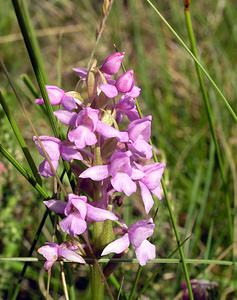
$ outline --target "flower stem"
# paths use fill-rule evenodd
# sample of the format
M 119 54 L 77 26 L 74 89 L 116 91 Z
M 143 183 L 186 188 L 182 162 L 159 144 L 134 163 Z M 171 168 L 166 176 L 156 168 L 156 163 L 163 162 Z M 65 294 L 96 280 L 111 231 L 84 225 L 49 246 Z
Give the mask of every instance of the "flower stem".
M 94 263 L 92 267 L 91 268 L 91 295 L 90 299 L 93 300 L 103 300 L 104 298 L 104 284 L 102 281 L 101 274 L 99 269 L 98 264 Z

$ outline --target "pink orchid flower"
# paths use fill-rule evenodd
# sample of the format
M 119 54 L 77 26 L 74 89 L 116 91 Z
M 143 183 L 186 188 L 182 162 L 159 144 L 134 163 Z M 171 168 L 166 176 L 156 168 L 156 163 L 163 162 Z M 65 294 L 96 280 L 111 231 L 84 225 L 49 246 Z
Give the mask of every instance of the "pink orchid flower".
M 131 98 L 135 98 L 139 96 L 140 92 L 140 88 L 134 85 L 135 81 L 134 80 L 134 74 L 133 70 L 129 70 L 123 74 L 116 80 L 108 81 L 108 83 L 104 83 L 99 86 L 101 90 L 108 98 L 112 98 L 116 97 L 119 93 Z
M 48 94 L 49 100 L 51 105 L 55 106 L 60 105 L 62 105 L 65 109 L 70 111 L 77 108 L 77 104 L 74 98 L 69 95 L 62 90 L 62 89 L 52 85 L 46 85 L 46 90 Z M 44 102 L 43 98 L 39 98 L 35 100 L 35 103 L 39 105 L 43 105 L 44 103 Z
M 131 166 L 131 159 L 132 153 L 129 151 L 123 152 L 117 151 L 112 155 L 110 160 L 110 164 L 106 165 L 99 165 L 91 167 L 82 172 L 79 177 L 82 178 L 89 178 L 96 181 L 100 181 L 110 177 L 111 184 L 115 190 L 119 192 L 124 192 L 128 197 L 135 192 L 137 188 L 135 180 L 139 179 L 144 176 L 143 172 Z
M 50 210 L 56 212 L 54 213 L 60 214 L 66 216 L 59 223 L 62 230 L 67 233 L 73 236 L 79 235 L 85 232 L 87 228 L 87 222 L 101 222 L 106 220 L 110 220 L 114 221 L 118 219 L 112 212 L 104 209 L 99 208 L 87 203 L 87 197 L 83 196 L 78 196 L 74 194 L 68 194 L 68 202 L 57 200 L 52 199 L 44 202 L 44 203 Z
M 67 141 L 61 142 L 61 140 L 57 138 L 48 136 L 41 136 L 38 138 L 34 135 L 33 140 L 37 147 L 40 154 L 45 158 L 41 164 L 39 166 L 39 172 L 41 176 L 46 177 L 54 176 L 55 175 L 54 171 L 56 171 L 58 167 L 59 163 L 60 156 L 65 160 L 70 162 L 72 159 L 80 160 L 84 159 L 78 150 L 75 146 L 75 145 Z M 46 152 L 50 161 L 50 164 L 46 157 L 45 152 Z M 43 147 L 43 150 L 40 146 L 39 139 Z M 53 166 L 53 171 L 52 169 Z
M 108 254 L 113 253 L 119 254 L 127 250 L 130 244 L 131 244 L 135 251 L 136 256 L 139 262 L 142 266 L 146 264 L 149 259 L 154 259 L 156 254 L 155 253 L 155 246 L 148 241 L 147 239 L 153 234 L 155 226 L 152 219 L 148 219 L 150 220 L 145 220 L 139 221 L 132 225 L 127 229 L 125 229 L 125 234 L 120 238 L 112 242 L 105 247 L 101 255 L 103 256 Z
M 102 64 L 101 69 L 101 71 L 107 74 L 112 75 L 118 72 L 121 66 L 123 58 L 125 53 L 123 52 L 115 52 L 107 57 Z
M 38 252 L 46 258 L 46 261 L 44 265 L 45 270 L 50 271 L 54 263 L 60 258 L 64 258 L 64 259 L 78 263 L 84 264 L 86 263 L 84 259 L 78 254 L 74 251 L 66 247 L 68 246 L 64 243 L 59 245 L 55 243 L 45 243 L 47 244 L 43 246 L 38 249 Z

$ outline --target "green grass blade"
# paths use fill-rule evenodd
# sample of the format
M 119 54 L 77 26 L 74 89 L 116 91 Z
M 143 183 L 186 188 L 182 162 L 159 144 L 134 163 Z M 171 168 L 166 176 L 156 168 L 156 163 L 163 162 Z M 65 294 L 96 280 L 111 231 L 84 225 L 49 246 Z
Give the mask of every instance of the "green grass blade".
M 115 288 L 118 292 L 120 291 L 121 285 L 114 275 L 112 274 L 111 274 L 108 279 L 108 280 Z M 123 299 L 128 300 L 128 298 L 124 291 L 122 290 L 121 289 L 120 298 Z
M 21 77 L 22 80 L 25 85 L 31 93 L 35 98 L 39 98 L 40 95 L 39 94 L 33 83 L 27 74 L 22 74 Z
M 14 6 L 15 12 L 25 43 L 31 62 L 38 84 L 44 101 L 48 117 L 53 131 L 55 136 L 59 137 L 59 134 L 55 117 L 53 114 L 53 110 L 49 100 L 45 85 L 46 83 L 46 73 L 43 67 L 43 62 L 38 44 L 34 30 L 30 20 L 29 14 L 24 0 L 12 0 L 13 6 Z
M 213 236 L 213 233 L 214 221 L 212 220 L 209 230 L 208 234 L 207 243 L 206 250 L 205 248 L 204 258 L 207 259 L 210 257 L 211 247 L 212 240 Z
M 132 300 L 134 297 L 137 287 L 141 274 L 142 270 L 142 268 L 143 267 L 139 266 L 137 271 L 136 274 L 135 280 L 133 285 L 132 288 L 131 292 L 129 296 L 129 300 Z
M 223 160 L 220 147 L 217 138 L 215 129 L 214 116 L 211 105 L 205 85 L 201 71 L 200 65 L 195 60 L 195 67 L 197 75 L 202 96 L 206 111 L 210 130 L 212 138 L 214 143 L 217 156 L 218 163 L 223 184 L 223 188 L 226 189 L 226 180 L 225 176 Z M 194 32 L 191 17 L 189 6 L 185 6 L 185 15 L 186 27 L 187 29 L 192 52 L 195 57 L 198 58 L 198 51 Z M 225 199 L 226 203 L 228 220 L 230 237 L 232 242 L 233 236 L 233 230 L 231 210 L 230 201 L 227 191 L 225 194 Z
M 24 138 L 21 133 L 21 131 L 18 126 L 16 122 L 14 117 L 9 109 L 9 108 L 6 101 L 5 100 L 3 95 L 0 90 L 0 102 L 5 113 L 8 119 L 13 131 L 22 150 L 28 163 L 33 174 L 37 182 L 41 185 L 42 183 L 42 181 L 37 169 L 37 168 L 31 155 L 27 145 Z
M 208 259 L 185 259 L 185 263 L 193 265 L 211 265 L 228 266 L 232 266 L 236 265 L 236 263 L 232 261 L 228 260 Z M 0 263 L 3 262 L 27 262 L 25 261 L 29 262 L 36 263 L 34 262 L 45 261 L 42 259 L 35 258 L 29 257 L 0 257 Z M 180 264 L 181 260 L 177 258 L 157 258 L 149 261 L 148 264 Z M 102 258 L 97 261 L 100 263 L 107 263 L 111 261 L 113 262 L 120 263 L 126 263 L 137 264 L 139 263 L 138 259 L 123 258 L 111 259 Z M 93 262 L 93 258 L 84 258 L 87 263 L 90 264 Z M 68 260 L 64 262 L 67 263 L 74 263 L 76 262 Z
M 48 193 L 36 180 L 29 170 L 28 170 L 20 165 L 20 163 L 3 147 L 0 143 L 0 153 L 17 169 L 23 176 L 34 188 L 44 199 L 49 199 L 50 197 L 50 195 Z
M 153 3 L 150 0 L 146 0 L 151 7 L 152 7 L 155 12 L 160 18 L 164 23 L 170 31 L 176 38 L 182 46 L 197 64 L 202 71 L 211 83 L 214 88 L 220 96 L 224 103 L 226 107 L 232 116 L 235 121 L 236 123 L 237 121 L 237 116 L 236 114 L 229 103 L 229 102 L 224 95 L 210 75 L 206 69 L 200 61 L 200 60 L 195 57 L 195 56 L 183 40 L 170 24 L 168 22 Z
M 190 249 L 191 253 L 197 246 L 197 244 L 200 238 L 202 230 L 201 226 L 205 215 L 205 211 L 207 206 L 210 189 L 213 176 L 214 165 L 215 159 L 215 148 L 214 143 L 215 142 L 211 141 L 210 149 L 209 151 L 208 164 L 206 168 L 206 175 L 205 184 L 202 195 L 201 194 L 200 201 L 200 207 L 199 209 L 197 218 L 195 228 L 191 245 Z

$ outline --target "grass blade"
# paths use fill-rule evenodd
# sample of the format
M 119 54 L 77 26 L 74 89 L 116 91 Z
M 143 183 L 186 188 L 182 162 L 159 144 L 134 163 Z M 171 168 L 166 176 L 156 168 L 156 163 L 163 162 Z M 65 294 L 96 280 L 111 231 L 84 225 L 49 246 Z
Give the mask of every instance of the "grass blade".
M 39 98 L 39 94 L 36 89 L 33 83 L 27 74 L 23 74 L 22 73 L 21 78 L 25 85 L 31 93 L 35 98 Z
M 27 161 L 34 176 L 37 182 L 41 185 L 42 183 L 42 181 L 37 169 L 37 168 L 31 155 L 27 145 L 24 138 L 21 133 L 21 131 L 18 126 L 16 122 L 14 117 L 10 111 L 6 101 L 5 100 L 3 95 L 0 90 L 0 102 L 7 117 L 14 133 L 23 152 Z
M 39 184 L 31 173 L 31 172 L 22 166 L 20 164 L 1 144 L 0 143 L 0 153 L 17 169 L 23 176 L 34 188 L 44 199 L 49 199 L 50 197 L 50 196 L 46 190 Z
M 195 61 L 195 67 L 197 75 L 202 96 L 206 111 L 210 130 L 212 138 L 214 143 L 217 156 L 218 163 L 223 184 L 223 189 L 226 189 L 226 182 L 224 169 L 223 160 L 220 147 L 217 138 L 215 129 L 214 116 L 211 106 L 207 91 L 204 82 L 203 77 L 201 71 L 200 65 Z M 198 58 L 198 51 L 194 32 L 191 18 L 190 9 L 190 2 L 186 1 L 185 9 L 184 9 L 186 25 L 187 29 L 192 52 L 195 57 Z M 233 236 L 233 229 L 231 212 L 230 201 L 229 197 L 227 192 L 225 192 L 225 199 L 226 203 L 228 220 L 230 237 L 232 242 Z
M 129 300 L 132 300 L 134 297 L 134 295 L 136 291 L 137 287 L 140 277 L 142 271 L 142 267 L 140 266 L 139 266 L 136 274 L 135 281 L 132 288 L 129 298 Z
M 31 62 L 38 84 L 44 101 L 48 117 L 53 131 L 55 136 L 59 137 L 59 134 L 55 117 L 53 114 L 53 110 L 49 100 L 45 85 L 46 83 L 46 73 L 43 67 L 43 62 L 38 44 L 34 30 L 30 20 L 29 14 L 24 0 L 12 0 L 13 5 L 15 10 L 15 12 L 24 40 Z
M 232 261 L 228 260 L 216 259 L 185 259 L 185 263 L 193 265 L 213 265 L 228 266 L 232 266 L 236 265 L 236 263 Z M 30 262 L 34 263 L 35 262 L 44 261 L 42 258 L 42 260 L 37 258 L 27 257 L 0 257 L 0 263 L 3 262 Z M 152 260 L 151 260 L 147 263 L 152 264 L 180 264 L 181 260 L 177 258 L 157 258 Z M 110 261 L 122 263 L 126 263 L 137 264 L 139 263 L 138 259 L 120 258 L 114 258 L 110 259 L 103 258 L 98 260 L 99 263 L 107 263 Z M 84 258 L 87 263 L 90 264 L 95 260 L 93 258 Z M 76 262 L 72 261 L 67 260 L 63 262 L 67 263 L 74 263 Z
M 211 83 L 214 88 L 220 96 L 224 103 L 227 109 L 230 113 L 235 121 L 236 123 L 237 121 L 237 116 L 236 114 L 229 103 L 229 102 L 224 95 L 210 75 L 206 69 L 200 61 L 200 60 L 195 57 L 195 56 L 183 40 L 170 24 L 168 22 L 153 3 L 149 0 L 146 0 L 148 3 L 153 9 L 159 17 L 165 24 L 170 31 L 176 38 L 182 46 L 192 58 L 199 67 L 200 69 L 205 75 Z

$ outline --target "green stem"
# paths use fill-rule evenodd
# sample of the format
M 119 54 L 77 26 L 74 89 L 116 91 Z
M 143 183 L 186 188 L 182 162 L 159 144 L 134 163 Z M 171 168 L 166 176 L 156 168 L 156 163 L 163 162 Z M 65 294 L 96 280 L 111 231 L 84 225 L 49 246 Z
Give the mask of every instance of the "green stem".
M 205 75 L 211 83 L 214 88 L 220 96 L 224 103 L 227 109 L 230 113 L 235 121 L 236 123 L 237 121 L 237 116 L 226 98 L 215 82 L 202 64 L 199 59 L 198 60 L 195 56 L 179 35 L 174 29 L 167 21 L 160 12 L 154 5 L 150 0 L 146 0 L 156 13 L 159 17 L 164 23 L 170 31 L 176 38 L 182 46 L 192 58 L 198 65 L 200 69 Z
M 203 78 L 199 64 L 195 60 L 195 67 L 198 79 L 203 100 L 207 116 L 212 138 L 215 146 L 219 168 L 222 180 L 224 192 L 225 192 L 225 200 L 226 203 L 228 220 L 230 236 L 232 241 L 233 236 L 232 219 L 231 213 L 230 200 L 228 194 L 225 190 L 227 185 L 225 177 L 224 166 L 220 148 L 217 138 L 215 130 L 214 118 L 211 107 L 210 101 L 208 95 Z M 185 7 L 184 11 L 185 15 L 186 27 L 187 29 L 192 52 L 195 57 L 198 58 L 198 51 L 197 47 L 196 40 L 192 24 L 191 16 L 190 11 L 190 5 L 187 5 L 188 1 L 185 2 Z
M 21 131 L 18 126 L 15 120 L 15 119 L 10 111 L 6 101 L 5 100 L 3 95 L 0 90 L 0 102 L 7 117 L 14 133 L 23 152 L 26 159 L 35 178 L 37 182 L 41 185 L 42 185 L 42 181 L 37 169 L 37 168 L 31 155 L 24 138 L 21 133 Z
M 15 10 L 15 12 L 24 40 L 31 62 L 34 71 L 46 108 L 48 117 L 53 131 L 55 136 L 59 137 L 59 134 L 55 117 L 53 114 L 53 110 L 49 100 L 45 85 L 46 81 L 46 73 L 43 67 L 43 61 L 41 55 L 39 46 L 36 37 L 29 15 L 28 10 L 26 4 L 24 0 L 12 0 L 13 5 Z
M 112 221 L 108 220 L 107 221 L 101 222 L 95 222 L 93 225 L 93 242 L 94 248 L 98 251 L 102 249 L 112 240 L 113 240 L 113 228 Z M 91 280 L 90 284 L 91 288 L 91 299 L 104 299 L 104 283 L 102 282 L 101 271 L 100 272 L 99 267 L 98 263 L 94 263 L 91 269 Z M 94 152 L 95 158 L 94 165 L 99 165 L 103 164 L 102 158 L 101 155 L 101 150 L 99 145 L 96 145 Z M 94 189 L 94 199 L 95 201 L 100 199 L 100 187 L 98 184 Z
M 93 300 L 103 300 L 104 298 L 104 284 L 102 281 L 101 274 L 99 269 L 98 264 L 94 263 L 92 267 L 91 268 L 91 295 L 90 299 Z

